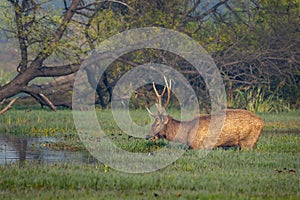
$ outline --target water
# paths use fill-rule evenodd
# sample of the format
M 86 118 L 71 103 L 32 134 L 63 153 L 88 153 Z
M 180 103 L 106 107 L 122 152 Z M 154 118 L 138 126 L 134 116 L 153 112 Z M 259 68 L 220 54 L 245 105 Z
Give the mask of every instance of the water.
M 56 150 L 48 146 L 48 144 L 57 142 L 57 139 L 53 138 L 45 137 L 40 137 L 26 138 L 0 135 L 0 165 L 19 162 L 19 163 L 23 163 L 25 161 L 34 161 L 52 163 L 58 162 L 87 163 L 95 163 L 96 161 L 88 152 L 84 151 L 59 150 Z

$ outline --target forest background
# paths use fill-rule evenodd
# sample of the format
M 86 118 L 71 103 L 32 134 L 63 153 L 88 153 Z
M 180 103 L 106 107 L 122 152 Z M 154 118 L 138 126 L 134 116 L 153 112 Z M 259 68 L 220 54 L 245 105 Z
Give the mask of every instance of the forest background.
M 152 1 L 140 0 L 109 1 L 75 0 L 54 1 L 42 0 L 5 0 L 0 3 L 0 28 L 1 32 L 0 65 L 0 102 L 13 97 L 23 97 L 18 103 L 27 103 L 33 99 L 40 104 L 55 109 L 59 106 L 71 106 L 71 96 L 75 74 L 83 61 L 101 42 L 118 33 L 135 28 L 148 27 L 162 27 L 178 31 L 186 34 L 201 44 L 213 58 L 223 78 L 227 95 L 227 106 L 234 108 L 243 108 L 256 112 L 274 112 L 286 111 L 299 108 L 300 84 L 300 67 L 299 63 L 300 49 L 300 0 L 244 0 L 240 1 L 224 0 L 213 0 L 209 1 L 197 0 L 156 0 Z M 117 59 L 106 71 L 99 81 L 92 79 L 88 81 L 97 91 L 96 104 L 103 108 L 109 107 L 113 88 L 122 75 L 131 69 L 143 63 L 159 63 L 171 66 L 187 78 L 195 91 L 201 103 L 201 109 L 205 112 L 209 112 L 210 104 L 207 89 L 200 74 L 188 63 L 184 59 L 169 52 L 152 49 L 142 49 L 125 55 Z M 133 97 L 119 96 L 120 100 L 131 99 L 131 106 L 137 108 L 144 107 L 153 99 L 152 85 L 147 85 L 138 89 Z M 172 106 L 178 106 L 174 100 Z

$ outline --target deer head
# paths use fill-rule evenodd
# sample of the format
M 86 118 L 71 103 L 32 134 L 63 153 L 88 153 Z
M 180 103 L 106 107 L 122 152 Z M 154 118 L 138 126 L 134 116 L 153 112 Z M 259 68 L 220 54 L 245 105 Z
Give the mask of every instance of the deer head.
M 154 122 L 151 127 L 151 129 L 146 136 L 146 139 L 148 139 L 152 138 L 153 143 L 154 142 L 159 138 L 165 138 L 166 134 L 166 125 L 168 124 L 169 120 L 168 116 L 164 115 L 164 111 L 165 111 L 170 101 L 171 87 L 171 80 L 169 81 L 169 85 L 166 78 L 164 76 L 165 86 L 161 94 L 159 94 L 155 86 L 154 81 L 153 83 L 153 87 L 157 100 L 156 106 L 157 108 L 157 114 L 153 114 L 150 110 L 149 108 L 146 108 L 149 113 L 150 116 L 154 118 Z M 163 107 L 162 105 L 162 98 L 164 95 L 166 91 L 167 89 L 167 100 L 164 105 Z

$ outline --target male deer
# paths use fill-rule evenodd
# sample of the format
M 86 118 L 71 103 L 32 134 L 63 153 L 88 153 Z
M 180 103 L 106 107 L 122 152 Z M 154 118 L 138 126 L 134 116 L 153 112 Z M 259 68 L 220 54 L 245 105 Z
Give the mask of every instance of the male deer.
M 153 82 L 153 88 L 157 98 L 157 102 L 156 106 L 159 113 L 154 114 L 147 108 L 149 113 L 155 120 L 151 127 L 151 129 L 147 135 L 146 139 L 152 138 L 153 143 L 160 138 L 178 142 L 188 145 L 192 149 L 196 149 L 218 147 L 232 147 L 236 146 L 240 149 L 252 149 L 256 144 L 264 126 L 263 120 L 249 111 L 237 109 L 226 109 L 226 117 L 220 134 L 215 132 L 211 135 L 217 135 L 218 138 L 206 139 L 211 121 L 211 115 L 207 115 L 199 116 L 189 121 L 179 121 L 173 118 L 169 115 L 165 115 L 163 114 L 170 101 L 171 89 L 171 80 L 169 85 L 165 77 L 165 86 L 161 94 L 159 94 Z M 162 105 L 162 98 L 167 90 L 167 100 L 163 107 Z M 218 123 L 218 114 L 216 116 L 217 121 Z M 219 121 L 222 121 L 221 117 Z M 214 130 L 213 128 L 209 130 Z

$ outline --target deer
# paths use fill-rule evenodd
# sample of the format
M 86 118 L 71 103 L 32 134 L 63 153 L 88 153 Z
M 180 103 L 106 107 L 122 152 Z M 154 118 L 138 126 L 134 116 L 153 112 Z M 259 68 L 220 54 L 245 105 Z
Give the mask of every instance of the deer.
M 147 106 L 146 108 L 150 116 L 154 118 L 154 121 L 145 139 L 152 139 L 153 144 L 159 139 L 165 139 L 169 141 L 178 142 L 187 145 L 189 149 L 206 149 L 219 148 L 238 147 L 239 150 L 250 149 L 254 148 L 259 138 L 264 126 L 264 122 L 260 117 L 249 111 L 241 109 L 225 109 L 225 120 L 217 115 L 213 122 L 212 121 L 212 115 L 208 114 L 196 116 L 195 118 L 187 121 L 181 121 L 174 119 L 171 115 L 164 114 L 170 102 L 171 90 L 171 79 L 168 84 L 166 77 L 164 77 L 165 85 L 161 94 L 159 94 L 153 81 L 153 89 L 155 93 L 157 101 L 156 105 L 157 111 L 155 115 Z M 217 128 L 210 128 L 210 123 L 218 123 L 219 119 L 224 122 L 221 130 Z M 162 98 L 167 90 L 167 99 L 164 105 L 162 107 Z M 208 138 L 212 136 L 214 138 Z

